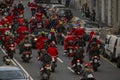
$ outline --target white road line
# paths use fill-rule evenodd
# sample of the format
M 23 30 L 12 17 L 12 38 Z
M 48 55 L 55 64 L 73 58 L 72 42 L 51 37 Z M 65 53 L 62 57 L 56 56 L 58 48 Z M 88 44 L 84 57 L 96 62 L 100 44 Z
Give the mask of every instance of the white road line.
M 4 54 L 6 55 L 8 54 L 4 51 L 6 50 L 4 50 L 0 47 Z M 11 62 L 16 66 L 18 65 L 11 59 Z
M 60 58 L 57 58 L 62 64 L 63 62 Z
M 30 80 L 34 80 L 28 73 L 19 63 L 16 59 L 13 58 L 13 60 L 11 60 L 14 65 L 17 66 L 18 65 L 24 72 L 27 76 L 28 77 L 30 77 Z M 6 50 L 4 50 L 0 47 L 4 54 L 6 55 L 8 54 L 4 51 Z M 14 61 L 15 61 L 15 62 L 14 63 Z
M 19 63 L 16 59 L 13 58 L 13 59 L 22 70 L 24 71 L 28 78 L 29 76 L 30 78 L 30 80 L 34 80 L 28 73 Z
M 69 66 L 67 68 L 72 72 L 74 73 L 74 69 L 73 71 Z

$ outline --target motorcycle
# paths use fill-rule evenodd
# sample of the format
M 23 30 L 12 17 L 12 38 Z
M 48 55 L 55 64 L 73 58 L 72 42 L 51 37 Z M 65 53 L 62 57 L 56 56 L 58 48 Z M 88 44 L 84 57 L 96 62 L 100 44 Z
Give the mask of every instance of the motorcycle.
M 95 71 L 97 71 L 99 66 L 100 66 L 100 57 L 96 56 L 93 56 L 90 62 L 92 64 L 94 72 Z
M 57 67 L 57 62 L 56 64 L 57 58 L 56 56 L 52 56 L 51 69 L 52 72 L 54 72 L 56 67 Z
M 74 66 L 73 69 L 75 73 L 79 75 L 80 74 L 83 72 L 83 66 L 81 62 L 81 59 L 77 59 L 75 63 L 77 63 L 72 66 Z
M 11 61 L 9 56 L 5 55 L 3 58 L 3 62 L 7 65 L 10 65 Z
M 51 65 L 49 64 L 45 64 L 45 67 L 44 65 L 42 72 L 41 70 L 41 74 L 42 80 L 49 80 L 50 76 L 51 69 Z
M 74 47 L 72 46 L 68 46 L 67 52 L 67 56 L 70 57 L 72 57 L 74 54 Z
M 19 17 L 22 18 L 24 17 L 24 11 L 22 10 L 18 10 L 19 14 Z
M 58 43 L 62 45 L 64 44 L 64 41 L 65 35 L 62 33 L 58 35 L 58 39 L 59 37 L 58 42 Z
M 24 43 L 24 50 L 22 54 L 22 57 L 20 58 L 22 58 L 24 62 L 29 62 L 29 61 L 32 57 L 32 52 L 30 51 L 31 47 L 31 44 L 30 43 L 26 43 L 25 45 Z
M 8 47 L 8 52 L 7 50 L 8 55 L 12 60 L 15 52 L 15 44 L 14 43 L 10 43 Z
M 94 77 L 94 75 L 90 73 L 89 75 L 88 73 L 86 77 L 81 77 L 80 80 L 96 80 Z

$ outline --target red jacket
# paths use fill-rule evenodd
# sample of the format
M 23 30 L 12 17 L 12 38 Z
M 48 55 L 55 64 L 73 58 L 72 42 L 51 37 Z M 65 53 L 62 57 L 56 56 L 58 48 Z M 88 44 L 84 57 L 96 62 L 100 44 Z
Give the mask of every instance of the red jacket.
M 47 50 L 48 53 L 52 56 L 57 56 L 58 55 L 58 51 L 56 47 L 49 47 Z
M 36 16 L 35 14 L 37 21 L 41 21 L 42 19 L 42 13 L 36 13 Z
M 74 34 L 78 36 L 82 36 L 85 32 L 85 29 L 83 28 L 79 28 L 81 29 L 77 29 Z
M 65 38 L 65 43 L 68 43 L 68 41 L 72 40 L 73 42 L 74 38 L 72 35 L 70 35 Z
M 36 6 L 35 4 L 31 2 L 31 4 L 30 2 L 28 6 L 32 9 L 36 9 L 37 8 L 37 4 Z
M 9 15 L 10 16 L 6 16 L 6 17 L 11 24 L 13 20 L 13 16 Z
M 47 37 L 45 37 L 39 36 L 36 42 L 36 48 L 39 50 L 43 49 L 44 45 L 44 41 L 47 40 Z
M 4 28 L 0 29 L 0 33 L 4 35 L 5 31 L 8 31 L 9 29 L 10 28 L 2 27 Z
M 92 30 L 90 33 L 90 41 L 95 34 L 94 30 L 93 32 Z
M 23 32 L 27 31 L 27 27 L 25 26 L 19 26 L 16 31 L 19 35 L 20 34 Z

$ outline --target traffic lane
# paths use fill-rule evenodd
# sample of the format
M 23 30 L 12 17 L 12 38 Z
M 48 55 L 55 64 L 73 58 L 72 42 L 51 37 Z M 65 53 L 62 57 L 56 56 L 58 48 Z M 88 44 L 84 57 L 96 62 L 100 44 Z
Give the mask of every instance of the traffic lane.
M 0 47 L 0 66 L 4 65 L 3 60 L 3 56 L 5 56 L 5 55 L 1 49 Z
M 15 58 L 19 63 L 28 73 L 34 80 L 39 80 L 40 78 L 40 74 L 39 65 L 37 59 L 37 51 L 34 50 L 32 51 L 33 55 L 32 59 L 27 63 L 28 62 L 23 62 L 22 58 L 21 60 L 21 55 L 19 55 L 19 51 L 17 48 Z
M 37 59 L 37 51 L 35 50 L 33 50 L 33 57 L 30 61 L 29 63 L 26 63 L 21 60 L 23 59 L 21 59 L 19 54 L 18 53 L 20 51 L 17 50 L 17 55 L 16 53 L 15 58 L 23 67 L 30 75 L 34 80 L 39 80 L 40 79 L 40 75 L 39 66 Z M 76 75 L 69 70 L 68 68 L 69 67 L 65 65 L 63 61 L 63 63 L 59 61 L 58 60 L 57 65 L 58 65 L 55 72 L 51 74 L 50 80 L 59 80 L 63 79 L 63 80 L 67 79 L 72 80 L 79 80 L 80 79 L 78 75 Z
M 114 67 L 114 66 L 102 59 L 102 65 L 98 68 L 98 72 L 95 72 L 95 76 L 97 80 L 120 80 L 120 75 L 119 77 L 120 71 L 120 69 Z
M 93 72 L 95 73 L 96 80 L 107 80 L 105 79 L 109 80 L 107 79 L 112 80 L 119 80 L 120 78 L 119 73 L 120 75 L 120 69 L 116 68 L 115 66 L 111 65 L 113 63 L 109 64 L 111 63 L 105 60 L 106 59 L 101 58 L 101 62 L 102 62 L 101 66 L 99 67 L 97 72 Z M 62 56 L 59 56 L 64 62 L 65 65 L 68 66 L 66 65 L 70 66 L 70 63 L 72 59 L 71 59 L 67 57 L 63 57 L 63 50 L 61 49 L 63 49 L 62 45 L 59 49 L 60 51 L 60 55 Z M 88 56 L 87 54 L 84 60 L 84 61 L 88 61 Z M 61 53 L 62 53 L 62 54 L 61 55 Z
M 29 6 L 28 8 L 28 4 L 29 0 L 21 0 L 24 6 L 25 6 L 24 13 L 24 18 L 28 19 L 28 22 L 31 18 L 31 12 Z M 15 0 L 14 3 L 14 4 L 18 4 L 19 2 L 19 0 Z

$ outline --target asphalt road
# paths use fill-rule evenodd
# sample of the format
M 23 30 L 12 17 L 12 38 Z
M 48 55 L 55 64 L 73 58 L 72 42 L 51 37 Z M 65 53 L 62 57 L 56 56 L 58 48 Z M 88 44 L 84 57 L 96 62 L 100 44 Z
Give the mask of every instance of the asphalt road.
M 81 78 L 79 77 L 81 76 L 77 75 L 70 70 L 70 63 L 72 59 L 65 56 L 63 56 L 63 46 L 58 45 L 59 55 L 58 65 L 55 72 L 51 74 L 50 80 L 78 80 Z M 120 69 L 117 68 L 113 65 L 107 60 L 103 58 L 102 59 L 102 64 L 99 68 L 97 73 L 96 71 L 95 74 L 96 80 L 120 80 L 120 75 L 119 77 L 120 71 Z M 34 80 L 40 80 L 40 76 L 39 65 L 37 59 L 37 51 L 35 50 L 31 51 L 33 52 L 33 57 L 30 61 L 29 63 L 24 63 L 20 57 L 19 53 L 18 55 L 19 50 L 17 50 L 15 56 L 15 58 L 29 74 Z M 31 15 L 30 16 L 30 11 L 26 4 L 27 4 L 27 1 L 29 0 L 22 0 L 25 5 L 26 9 L 25 10 L 25 17 L 29 19 L 30 19 Z M 5 56 L 4 55 L 2 50 L 0 50 L 0 65 L 3 65 L 1 57 Z M 85 61 L 87 61 L 87 57 L 86 56 Z M 15 3 L 17 3 L 16 1 Z

